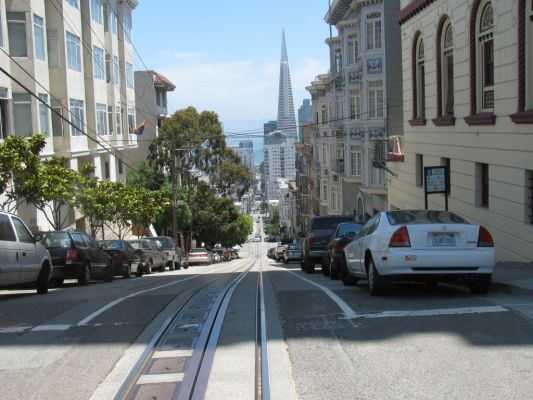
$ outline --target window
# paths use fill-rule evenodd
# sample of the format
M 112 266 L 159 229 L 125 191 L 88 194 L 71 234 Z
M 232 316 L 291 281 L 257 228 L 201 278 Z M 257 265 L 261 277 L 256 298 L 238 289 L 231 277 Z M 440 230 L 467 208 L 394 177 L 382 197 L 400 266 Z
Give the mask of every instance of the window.
M 526 223 L 533 225 L 533 170 L 526 170 L 525 194 L 526 216 Z
M 66 0 L 66 2 L 77 9 L 79 9 L 78 0 Z
M 117 33 L 117 18 L 115 10 L 113 9 L 111 5 L 109 5 L 111 22 L 111 29 L 113 34 L 116 35 Z
M 105 179 L 109 179 L 110 177 L 110 165 L 108 161 L 105 161 L 104 164 L 104 177 Z
M 416 75 L 417 97 L 417 105 L 416 103 L 417 111 L 417 118 L 425 118 L 425 80 L 424 57 L 425 52 L 424 49 L 424 41 L 421 39 L 418 44 L 417 54 L 416 69 Z
M 479 207 L 488 208 L 489 204 L 489 168 L 488 164 L 480 163 L 476 163 L 476 205 Z
M 105 74 L 104 53 L 103 49 L 100 48 L 96 46 L 93 46 L 93 74 L 95 79 L 105 80 Z
M 101 24 L 103 23 L 102 0 L 91 0 L 91 19 L 97 23 Z
M 335 119 L 338 121 L 342 120 L 343 116 L 343 98 L 340 94 L 339 96 L 336 96 L 335 103 Z
M 14 125 L 15 135 L 20 136 L 30 136 L 33 130 L 32 127 L 31 99 L 31 95 L 28 93 L 13 93 L 13 107 Z
M 34 14 L 33 17 L 34 34 L 35 48 L 35 56 L 36 58 L 44 61 L 45 59 L 44 31 L 44 19 Z
M 123 17 L 123 21 L 124 35 L 125 36 L 124 40 L 129 43 L 131 43 L 132 29 L 132 24 L 131 13 L 126 10 Z
M 81 56 L 80 39 L 78 36 L 74 35 L 67 31 L 66 33 L 67 49 L 67 62 L 68 68 L 74 71 L 81 72 L 82 68 L 81 63 Z
M 383 107 L 383 82 L 380 80 L 376 81 L 368 81 L 368 119 L 382 118 L 384 116 Z
M 52 129 L 54 137 L 63 137 L 63 121 L 61 117 L 59 117 L 63 115 L 63 108 L 61 102 L 53 98 L 52 98 L 51 102 L 51 106 L 54 111 L 56 111 L 52 113 Z
M 102 6 L 103 10 L 103 16 L 104 32 L 109 32 L 110 14 L 110 6 L 107 1 L 108 0 L 104 0 L 104 2 Z
M 29 243 L 34 243 L 33 236 L 29 231 L 25 225 L 20 219 L 16 217 L 12 217 L 12 221 L 16 232 L 20 242 Z
M 453 33 L 451 24 L 447 16 L 444 16 L 438 28 L 437 39 L 437 91 L 437 118 L 444 116 L 453 117 L 454 111 L 454 87 L 453 52 Z
M 47 33 L 47 39 L 48 59 L 48 63 L 50 68 L 55 68 L 60 67 L 59 44 L 58 30 L 48 30 Z
M 350 171 L 352 176 L 361 176 L 361 161 L 362 157 L 361 150 L 361 146 L 352 145 L 350 148 L 350 163 L 351 171 Z
M 325 125 L 327 121 L 327 108 L 324 104 L 321 109 L 322 119 L 322 124 Z
M 16 238 L 15 233 L 11 224 L 9 216 L 5 214 L 0 214 L 0 241 L 7 241 L 16 242 Z
M 423 155 L 421 154 L 416 154 L 415 157 L 415 172 L 416 186 L 419 187 L 423 187 L 424 177 L 424 172 Z
M 358 35 L 356 34 L 350 34 L 352 35 L 348 35 L 347 48 L 347 64 L 350 65 L 354 65 L 358 56 L 359 50 L 358 45 L 359 47 Z
M 106 52 L 105 59 L 105 69 L 106 83 L 110 83 L 112 81 L 111 70 L 111 56 L 107 53 Z
M 123 174 L 123 161 L 119 159 L 118 162 L 118 172 L 119 174 Z
M 118 104 L 118 106 L 115 106 L 115 110 L 116 126 L 117 130 L 116 132 L 117 136 L 122 135 L 122 115 L 121 108 Z
M 350 90 L 349 93 L 349 111 L 350 119 L 354 119 L 358 118 L 357 105 L 357 97 L 355 93 L 355 91 Z
M 482 11 L 480 20 L 479 35 L 478 39 L 480 43 L 481 71 L 482 93 L 482 109 L 487 110 L 493 109 L 494 103 L 494 55 L 493 32 L 494 25 L 493 20 L 493 12 L 491 3 L 487 3 Z
M 50 128 L 49 123 L 49 114 L 50 114 L 48 106 L 47 108 L 48 100 L 48 95 L 39 93 L 38 96 L 45 104 L 41 102 L 38 103 L 39 119 L 39 132 L 49 137 Z
M 9 99 L 7 99 L 7 88 L 0 88 L 0 139 L 4 139 L 8 137 L 10 132 L 9 127 Z
M 113 80 L 116 85 L 120 88 L 120 70 L 119 59 L 117 56 L 113 56 Z
M 366 28 L 367 49 L 368 51 L 373 50 L 381 49 L 382 45 L 381 20 L 381 14 L 379 11 L 375 11 L 368 14 L 366 18 Z
M 107 106 L 104 104 L 96 103 L 96 128 L 98 135 L 103 136 L 107 135 L 108 133 L 107 122 Z
M 8 28 L 9 46 L 9 51 L 12 57 L 27 57 L 26 21 L 26 14 L 23 12 L 6 12 Z
M 114 129 L 114 125 L 113 110 L 113 106 L 108 106 L 108 118 L 109 134 L 112 135 L 113 135 Z
M 369 163 L 370 179 L 370 185 L 373 186 L 385 186 L 385 173 L 384 169 L 380 168 L 376 168 L 373 163 L 374 155 L 374 148 L 372 147 L 369 152 L 369 156 L 368 159 Z
M 155 94 L 156 100 L 156 104 L 159 106 L 161 106 L 161 96 L 160 98 L 161 93 L 160 91 L 156 89 Z
M 83 134 L 84 116 L 84 101 L 75 99 L 70 99 L 69 102 L 70 120 L 75 127 L 71 126 L 71 136 L 80 136 Z
M 134 87 L 133 68 L 132 64 L 128 63 L 126 63 L 126 81 L 127 87 L 133 89 Z
M 322 199 L 324 201 L 328 201 L 328 184 L 326 180 L 323 181 Z
M 135 128 L 135 109 L 131 107 L 129 107 L 127 108 L 128 126 L 128 132 L 131 134 L 133 134 Z

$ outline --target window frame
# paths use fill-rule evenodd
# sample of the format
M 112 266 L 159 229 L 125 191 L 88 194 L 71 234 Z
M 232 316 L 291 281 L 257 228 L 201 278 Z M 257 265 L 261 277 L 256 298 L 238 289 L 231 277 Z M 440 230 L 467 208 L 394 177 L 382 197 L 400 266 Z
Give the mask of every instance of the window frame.
M 421 78 L 421 73 L 426 71 L 424 69 L 420 70 L 419 67 L 419 55 L 420 45 L 423 44 L 423 39 L 421 31 L 416 31 L 413 37 L 411 52 L 411 60 L 412 96 L 412 119 L 408 121 L 411 126 L 422 126 L 426 124 L 426 120 L 424 116 L 420 116 L 419 113 L 421 109 L 421 103 L 419 98 L 420 94 Z M 422 90 L 425 98 L 425 86 Z M 424 112 L 425 110 L 425 100 L 424 102 Z M 425 76 L 423 80 L 425 85 Z
M 39 132 L 43 134 L 48 137 L 50 136 L 50 110 L 45 104 L 48 104 L 48 94 L 42 93 L 38 93 L 38 97 L 46 103 L 44 104 L 40 101 L 38 103 L 38 110 L 39 128 Z M 43 129 L 43 124 L 46 124 L 46 130 Z
M 130 89 L 134 89 L 134 82 L 133 65 L 130 63 L 127 62 L 125 63 L 126 67 L 126 87 Z
M 107 105 L 103 103 L 95 103 L 95 115 L 96 131 L 99 136 L 108 136 L 108 130 L 107 121 L 108 117 L 107 112 L 108 112 Z
M 14 132 L 16 136 L 24 137 L 28 137 L 32 135 L 33 131 L 33 121 L 32 98 L 29 93 L 12 93 L 13 103 L 13 118 Z M 19 111 L 19 112 L 23 111 L 29 115 L 20 117 L 24 121 L 28 122 L 30 127 L 29 132 L 19 133 L 17 127 L 17 107 L 24 107 L 24 109 Z M 24 96 L 24 99 L 21 97 L 18 96 Z
M 27 12 L 6 12 L 6 18 L 8 31 L 9 43 L 9 52 L 12 57 L 28 57 L 28 37 L 26 16 Z M 11 47 L 14 43 L 13 38 L 14 35 L 10 28 L 14 28 L 18 25 L 24 25 L 24 41 L 23 39 L 24 47 L 24 51 L 20 53 Z M 19 18 L 14 18 L 17 16 L 24 16 L 23 19 Z M 22 49 L 22 46 L 20 49 L 16 49 L 18 50 Z
M 382 78 L 377 80 L 367 80 L 367 103 L 368 107 L 367 114 L 367 119 L 380 119 L 384 117 L 384 86 Z M 381 104 L 381 107 L 378 106 Z
M 34 50 L 35 58 L 42 61 L 46 61 L 46 48 L 45 23 L 44 18 L 34 13 L 32 16 L 33 33 L 34 39 Z M 36 40 L 38 35 L 37 32 L 40 32 L 40 41 Z M 38 52 L 39 47 L 38 45 L 40 43 L 40 51 Z M 42 57 L 40 56 L 42 51 Z
M 381 50 L 383 45 L 382 34 L 383 36 L 383 31 L 382 14 L 381 10 L 372 10 L 367 13 L 365 23 L 366 21 L 366 45 L 367 51 L 372 51 Z M 379 40 L 376 39 L 379 38 Z
M 91 20 L 98 24 L 103 25 L 103 7 L 102 0 L 90 0 L 90 8 Z M 95 12 L 95 8 L 98 8 L 98 12 Z
M 83 129 L 85 125 L 85 113 L 84 106 L 85 108 L 84 100 L 69 98 L 69 119 L 72 124 L 70 127 L 70 131 L 71 137 L 78 137 L 83 136 Z
M 361 177 L 362 175 L 362 149 L 361 145 L 350 145 L 350 176 Z
M 105 81 L 106 80 L 105 57 L 105 53 L 103 49 L 93 44 L 92 59 L 93 57 L 93 78 L 96 79 Z
M 122 127 L 122 109 L 120 105 L 115 105 L 115 119 L 117 131 L 116 129 L 116 135 L 118 136 L 123 134 Z
M 66 31 L 65 38 L 66 42 L 67 64 L 67 68 L 72 71 L 78 72 L 82 72 L 82 62 L 81 45 L 81 41 L 79 36 L 75 35 L 68 31 Z
M 131 107 L 127 107 L 128 127 L 128 132 L 131 136 L 133 134 L 135 127 L 136 129 L 135 112 L 135 108 Z M 131 120 L 130 122 L 130 118 L 131 116 Z
M 448 15 L 443 15 L 440 20 L 437 29 L 436 42 L 436 81 L 437 85 L 436 100 L 436 116 L 433 120 L 434 125 L 439 126 L 450 126 L 455 124 L 455 115 L 454 70 L 454 45 L 453 26 Z M 451 40 L 447 40 L 449 33 Z
M 65 0 L 67 4 L 68 4 L 73 7 L 77 9 L 79 9 L 79 4 L 78 0 Z

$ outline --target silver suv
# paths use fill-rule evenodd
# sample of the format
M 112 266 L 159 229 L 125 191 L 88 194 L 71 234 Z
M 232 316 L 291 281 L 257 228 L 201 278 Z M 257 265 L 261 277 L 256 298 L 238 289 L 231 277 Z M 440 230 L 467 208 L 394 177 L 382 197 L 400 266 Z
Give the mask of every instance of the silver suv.
M 165 263 L 163 267 L 163 272 L 166 266 L 171 272 L 175 269 L 180 269 L 179 257 L 180 256 L 176 255 L 175 248 L 176 245 L 173 238 L 168 236 L 157 236 L 155 237 L 145 237 L 144 239 L 155 241 L 157 243 L 162 247 L 165 258 Z
M 40 243 L 41 235 L 33 235 L 21 219 L 15 215 L 3 212 L 0 212 L 0 288 L 13 288 L 27 286 L 36 287 L 39 294 L 44 294 L 48 292 L 48 286 L 53 272 L 51 258 L 47 249 Z

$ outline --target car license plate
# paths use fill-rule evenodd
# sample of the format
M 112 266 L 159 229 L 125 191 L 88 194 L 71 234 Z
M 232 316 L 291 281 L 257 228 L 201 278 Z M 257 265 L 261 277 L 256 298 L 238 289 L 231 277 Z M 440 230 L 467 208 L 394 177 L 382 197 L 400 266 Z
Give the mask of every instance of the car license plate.
M 433 234 L 433 245 L 436 246 L 456 246 L 455 235 L 451 233 L 439 233 L 437 234 Z

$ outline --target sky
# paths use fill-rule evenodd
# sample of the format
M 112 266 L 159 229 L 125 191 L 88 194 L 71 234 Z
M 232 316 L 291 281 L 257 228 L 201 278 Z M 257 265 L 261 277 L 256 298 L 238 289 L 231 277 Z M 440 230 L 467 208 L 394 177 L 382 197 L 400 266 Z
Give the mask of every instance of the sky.
M 328 0 L 234 0 L 214 1 L 140 0 L 133 14 L 133 42 L 140 56 L 135 58 L 135 68 L 139 70 L 149 68 L 163 74 L 176 85 L 176 90 L 169 92 L 168 101 L 172 111 L 190 106 L 196 107 L 199 111 L 208 110 L 217 112 L 227 134 L 262 131 L 264 122 L 277 119 L 277 112 L 282 29 L 285 33 L 296 116 L 304 98 L 311 98 L 305 88 L 320 74 L 327 72 L 329 67 L 328 50 L 325 39 L 329 37 L 329 25 L 323 20 L 328 8 Z M 254 138 L 255 163 L 262 161 L 261 139 Z M 236 144 L 232 138 L 228 143 Z

